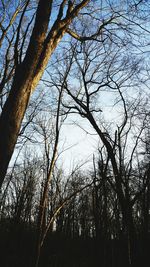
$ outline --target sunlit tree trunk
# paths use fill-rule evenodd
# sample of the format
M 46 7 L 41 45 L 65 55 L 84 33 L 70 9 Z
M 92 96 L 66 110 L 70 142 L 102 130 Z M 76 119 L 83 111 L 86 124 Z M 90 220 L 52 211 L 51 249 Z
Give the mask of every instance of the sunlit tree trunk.
M 62 1 L 59 7 L 58 14 L 57 18 L 49 32 L 47 33 L 48 29 L 49 21 L 52 9 L 53 0 L 40 0 L 38 6 L 36 14 L 35 22 L 33 30 L 25 57 L 22 63 L 17 65 L 13 81 L 11 90 L 8 98 L 4 106 L 0 119 L 0 188 L 1 188 L 7 169 L 10 160 L 13 153 L 21 125 L 28 103 L 30 96 L 38 83 L 42 75 L 50 57 L 53 52 L 62 38 L 71 22 L 78 14 L 81 9 L 88 4 L 89 0 L 85 0 L 81 1 L 78 5 L 72 5 L 71 1 L 68 2 L 66 14 L 64 18 L 63 12 L 67 1 Z

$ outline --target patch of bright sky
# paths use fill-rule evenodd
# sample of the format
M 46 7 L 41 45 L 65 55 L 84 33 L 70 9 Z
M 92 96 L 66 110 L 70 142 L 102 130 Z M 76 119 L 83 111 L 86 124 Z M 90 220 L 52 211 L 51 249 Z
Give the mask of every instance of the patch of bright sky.
M 90 165 L 93 155 L 93 154 L 97 153 L 98 143 L 99 139 L 95 132 L 89 124 L 86 119 L 80 119 L 79 115 L 77 116 L 73 116 L 73 117 L 69 119 L 68 123 L 65 123 L 62 128 L 61 134 L 61 138 L 65 141 L 63 146 L 62 147 L 64 151 L 62 154 L 61 159 L 62 160 L 64 169 L 68 171 L 71 171 L 75 166 L 83 164 L 85 169 L 85 165 Z
M 79 117 L 81 115 L 70 115 L 66 122 L 63 126 L 61 132 L 61 140 L 65 140 L 63 148 L 64 152 L 62 153 L 61 160 L 65 169 L 70 171 L 73 167 L 77 165 L 81 165 L 85 162 L 86 164 L 82 167 L 84 168 L 92 165 L 93 154 L 96 155 L 98 154 L 98 150 L 100 139 L 93 128 L 90 124 L 87 119 Z M 105 125 L 111 124 L 114 129 L 116 130 L 116 125 L 120 121 L 122 113 L 122 108 L 112 106 L 112 99 L 115 98 L 114 94 L 107 94 L 105 92 L 101 98 L 101 102 L 102 112 L 96 115 L 100 117 L 105 121 Z M 99 123 L 101 129 L 102 129 L 101 122 Z M 66 149 L 69 148 L 71 149 Z

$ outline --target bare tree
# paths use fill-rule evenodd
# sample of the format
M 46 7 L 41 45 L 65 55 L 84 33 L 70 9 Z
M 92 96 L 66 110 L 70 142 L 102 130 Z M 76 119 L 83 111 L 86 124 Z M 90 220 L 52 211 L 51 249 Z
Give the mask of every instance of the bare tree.
M 20 51 L 21 54 L 19 56 L 18 47 L 19 37 L 23 19 L 27 8 L 29 4 L 27 0 L 18 24 L 16 40 L 14 47 L 15 51 L 14 57 L 15 63 L 15 72 L 14 74 L 10 92 L 2 111 L 0 119 L 0 168 L 1 186 L 4 179 L 10 159 L 12 155 L 14 148 L 17 139 L 21 124 L 23 118 L 27 107 L 30 96 L 38 83 L 51 56 L 58 44 L 68 29 L 74 18 L 78 16 L 79 12 L 91 1 L 87 0 L 84 0 L 79 3 L 75 1 L 61 1 L 56 8 L 56 19 L 49 30 L 49 26 L 50 18 L 52 18 L 52 12 L 55 5 L 53 1 L 44 0 L 46 1 L 39 1 L 38 6 L 36 9 L 36 15 L 32 33 L 30 38 L 28 47 L 24 55 L 23 47 Z M 24 46 L 25 37 L 23 38 L 22 45 Z M 25 31 L 28 32 L 28 25 Z

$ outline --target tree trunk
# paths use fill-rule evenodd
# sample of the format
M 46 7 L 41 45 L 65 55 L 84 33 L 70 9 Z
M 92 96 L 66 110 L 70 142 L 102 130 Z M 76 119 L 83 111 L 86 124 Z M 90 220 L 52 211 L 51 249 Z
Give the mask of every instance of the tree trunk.
M 136 231 L 133 219 L 132 208 L 132 206 L 130 206 L 130 203 L 126 203 L 126 207 L 124 211 L 123 212 L 123 222 L 125 230 L 125 237 L 127 241 L 127 246 L 128 262 L 129 266 L 133 266 L 132 267 L 136 266 L 136 258 L 137 254 L 136 249 Z
M 34 80 L 36 75 L 35 71 L 39 62 L 39 58 L 43 50 L 43 47 L 47 31 L 49 21 L 49 17 L 51 8 L 50 1 L 46 0 L 42 1 L 40 0 L 38 6 L 37 11 L 34 28 L 31 37 L 29 45 L 24 60 L 21 64 L 16 67 L 16 72 L 15 72 L 11 90 L 9 95 L 4 106 L 0 119 L 0 188 L 1 188 L 7 169 L 10 160 L 15 146 L 21 125 L 28 103 L 31 92 L 32 86 L 34 89 L 41 76 L 36 79 L 36 84 Z M 43 71 L 39 69 L 38 72 L 42 75 Z
M 49 19 L 51 14 L 53 1 L 47 0 L 39 0 L 39 2 L 36 14 L 35 22 L 33 30 L 25 57 L 22 63 L 17 66 L 13 81 L 11 90 L 9 95 L 4 106 L 0 119 L 0 189 L 6 174 L 9 162 L 13 153 L 21 125 L 28 103 L 30 96 L 37 85 L 41 77 L 48 62 L 50 57 L 65 33 L 68 27 L 72 21 L 78 14 L 81 9 L 88 4 L 89 0 L 83 0 L 77 5 L 73 8 L 68 4 L 68 9 L 66 15 L 66 17 L 62 19 L 64 8 L 65 1 L 63 1 L 59 8 L 58 12 L 58 16 L 52 27 L 48 33 L 46 32 L 48 31 Z

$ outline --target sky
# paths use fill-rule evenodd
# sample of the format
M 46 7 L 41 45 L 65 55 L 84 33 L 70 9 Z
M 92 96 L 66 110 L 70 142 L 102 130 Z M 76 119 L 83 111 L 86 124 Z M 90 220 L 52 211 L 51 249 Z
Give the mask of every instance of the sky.
M 92 167 L 93 153 L 96 157 L 98 154 L 98 148 L 100 143 L 100 139 L 93 128 L 90 124 L 87 119 L 83 118 L 79 115 L 70 115 L 63 125 L 61 129 L 60 142 L 60 150 L 64 150 L 60 157 L 60 161 L 63 161 L 63 166 L 67 171 L 71 171 L 74 166 L 83 164 L 83 169 Z M 110 95 L 109 98 L 105 92 L 101 100 L 102 113 L 98 114 L 99 118 L 101 117 L 100 124 L 100 128 L 103 120 L 105 121 L 105 125 L 111 125 L 112 131 L 115 132 L 117 123 L 119 124 L 121 118 L 120 113 L 121 115 L 122 108 L 117 106 L 115 107 L 112 106 L 112 100 L 115 96 Z
M 64 151 L 61 156 L 61 161 L 63 162 L 63 166 L 66 171 L 69 172 L 75 167 L 78 165 L 79 166 L 83 164 L 83 168 L 87 168 L 91 166 L 91 162 L 94 154 L 98 153 L 97 152 L 99 138 L 95 132 L 86 120 L 80 119 L 78 115 L 78 118 L 73 117 L 68 120 L 68 123 L 65 123 L 62 128 L 61 131 L 60 141 L 61 141 L 61 137 L 63 141 L 64 139 L 64 146 L 62 141 L 62 150 L 64 149 Z

